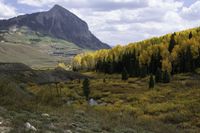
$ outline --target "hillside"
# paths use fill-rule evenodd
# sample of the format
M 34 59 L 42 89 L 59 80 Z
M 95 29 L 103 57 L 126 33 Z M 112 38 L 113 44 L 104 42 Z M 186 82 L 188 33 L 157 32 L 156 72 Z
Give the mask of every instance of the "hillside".
M 161 37 L 145 40 L 140 42 L 132 43 L 126 46 L 117 46 L 109 50 L 101 50 L 78 55 L 75 57 L 73 62 L 74 70 L 88 70 L 102 72 L 111 74 L 114 73 L 120 73 L 124 70 L 128 72 L 129 76 L 134 77 L 144 77 L 149 74 L 160 75 L 164 75 L 168 77 L 172 74 L 180 73 L 191 72 L 196 68 L 200 67 L 200 28 L 196 28 L 165 35 Z M 163 82 L 169 82 L 168 80 Z
M 79 47 L 85 49 L 95 50 L 100 49 L 105 49 L 110 48 L 107 44 L 103 43 L 92 34 L 89 30 L 87 23 L 82 20 L 72 13 L 66 9 L 56 4 L 53 8 L 48 11 L 35 13 L 31 14 L 28 14 L 20 16 L 6 20 L 0 20 L 0 30 L 8 30 L 13 27 L 21 28 L 22 27 L 27 27 L 31 30 L 35 32 L 38 32 L 44 35 L 50 36 L 51 37 L 60 39 L 73 43 Z
M 47 36 L 45 36 L 39 33 L 32 31 L 26 27 L 16 28 L 12 27 L 9 31 L 1 31 L 0 36 L 0 62 L 15 62 L 24 63 L 32 67 L 37 68 L 41 68 L 45 67 L 49 68 L 57 66 L 58 62 L 64 62 L 69 63 L 72 57 L 77 54 L 82 53 L 84 50 L 81 48 L 72 43 L 59 39 L 54 38 Z

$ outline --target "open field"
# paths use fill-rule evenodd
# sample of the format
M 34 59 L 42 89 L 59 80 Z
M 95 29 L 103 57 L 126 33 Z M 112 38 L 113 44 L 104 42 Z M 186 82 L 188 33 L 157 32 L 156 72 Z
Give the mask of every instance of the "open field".
M 148 81 L 149 77 L 143 78 L 131 78 L 127 81 L 121 81 L 121 75 L 106 75 L 99 73 L 88 72 L 83 74 L 91 77 L 90 82 L 91 93 L 90 97 L 94 99 L 99 104 L 95 106 L 88 105 L 82 93 L 82 83 L 77 79 L 61 83 L 57 85 L 53 84 L 39 85 L 31 83 L 18 85 L 18 83 L 13 83 L 9 86 L 1 86 L 1 88 L 8 89 L 7 95 L 1 94 L 1 104 L 0 115 L 4 121 L 8 121 L 6 126 L 11 127 L 13 132 L 20 132 L 25 131 L 24 124 L 27 121 L 36 127 L 39 132 L 45 132 L 49 131 L 56 132 L 67 132 L 68 129 L 73 132 L 88 133 L 100 132 L 111 133 L 134 133 L 138 132 L 151 133 L 196 133 L 200 132 L 200 76 L 198 72 L 194 74 L 188 73 L 175 75 L 170 84 L 156 84 L 155 89 L 148 89 Z M 49 118 L 41 117 L 42 113 L 49 113 Z M 61 91 L 61 93 L 57 92 L 58 87 Z M 7 112 L 3 111 L 7 107 Z M 10 97 L 16 97 L 11 100 Z

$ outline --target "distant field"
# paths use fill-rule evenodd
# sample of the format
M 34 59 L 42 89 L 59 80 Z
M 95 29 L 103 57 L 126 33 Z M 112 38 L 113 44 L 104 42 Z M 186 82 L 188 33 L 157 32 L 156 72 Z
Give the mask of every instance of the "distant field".
M 39 33 L 33 32 L 29 30 L 26 28 L 23 28 L 19 29 L 13 29 L 9 31 L 2 31 L 0 34 L 0 62 L 19 62 L 24 63 L 32 67 L 37 68 L 49 68 L 54 67 L 60 62 L 70 63 L 71 61 L 71 57 L 75 55 L 83 52 L 85 50 L 83 50 L 74 44 L 63 40 L 57 39 L 42 35 Z

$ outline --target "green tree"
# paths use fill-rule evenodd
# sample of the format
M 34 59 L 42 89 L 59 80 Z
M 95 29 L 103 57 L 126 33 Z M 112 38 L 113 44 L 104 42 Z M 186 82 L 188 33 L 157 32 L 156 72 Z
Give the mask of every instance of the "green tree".
M 192 39 L 193 35 L 192 36 L 192 32 L 190 32 L 189 37 L 189 39 Z
M 166 70 L 163 75 L 163 83 L 169 83 L 170 81 L 170 75 Z
M 153 75 L 151 73 L 149 83 L 149 88 L 154 88 L 155 83 Z
M 122 80 L 124 80 L 124 81 L 128 80 L 128 73 L 125 67 L 124 68 L 122 72 Z
M 83 82 L 83 87 L 82 85 L 83 91 L 83 93 L 86 98 L 87 101 L 89 99 L 90 91 L 89 83 L 90 85 L 89 80 L 88 78 L 85 78 Z
M 162 72 L 160 68 L 158 68 L 155 75 L 155 82 L 157 83 L 162 82 Z
M 170 53 L 171 53 L 173 49 L 176 44 L 175 37 L 176 34 L 174 34 L 176 33 L 172 34 L 169 45 L 168 49 Z

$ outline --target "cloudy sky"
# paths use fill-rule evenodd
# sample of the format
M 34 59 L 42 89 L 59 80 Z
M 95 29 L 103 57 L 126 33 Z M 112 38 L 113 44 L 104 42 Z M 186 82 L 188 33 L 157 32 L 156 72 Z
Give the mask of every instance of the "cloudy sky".
M 103 41 L 111 45 L 121 44 L 125 44 L 145 39 L 150 37 L 163 35 L 167 33 L 181 30 L 193 27 L 200 26 L 200 0 L 0 0 L 0 19 L 5 19 L 16 16 L 22 14 L 31 13 L 39 11 L 44 11 L 48 10 L 55 4 L 61 5 L 74 13 L 87 22 L 91 31 L 99 38 Z

